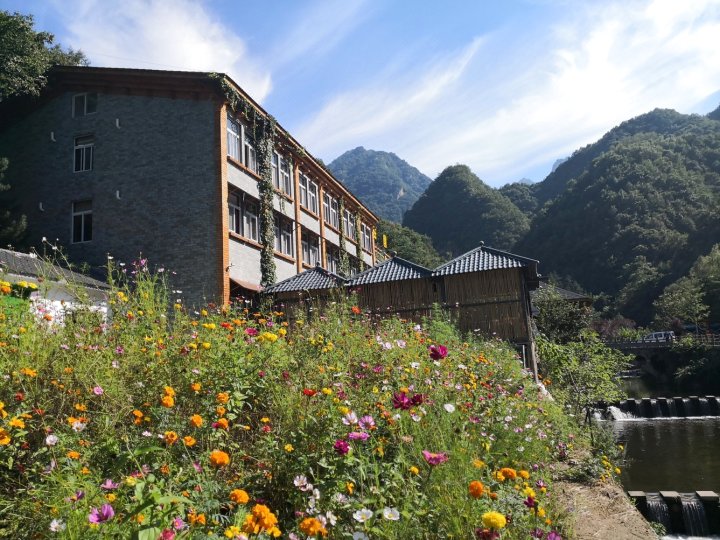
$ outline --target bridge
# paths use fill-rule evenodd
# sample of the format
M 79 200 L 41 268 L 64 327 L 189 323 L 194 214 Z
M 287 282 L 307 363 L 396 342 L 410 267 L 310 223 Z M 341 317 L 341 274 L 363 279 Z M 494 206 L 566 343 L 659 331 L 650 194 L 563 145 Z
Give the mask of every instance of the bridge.
M 618 339 L 602 340 L 606 346 L 630 353 L 635 353 L 639 350 L 660 349 L 668 349 L 678 342 L 689 342 L 693 344 L 703 345 L 713 347 L 720 347 L 720 335 L 712 334 L 704 335 L 688 335 L 679 339 L 666 340 L 650 339 L 628 340 Z

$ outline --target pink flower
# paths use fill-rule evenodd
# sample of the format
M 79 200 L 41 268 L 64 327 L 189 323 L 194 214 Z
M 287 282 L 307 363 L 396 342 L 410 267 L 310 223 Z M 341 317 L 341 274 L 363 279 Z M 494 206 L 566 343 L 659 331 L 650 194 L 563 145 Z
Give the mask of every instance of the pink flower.
M 347 437 L 351 440 L 360 440 L 364 441 L 368 439 L 369 438 L 369 434 L 364 432 L 350 432 Z
M 364 415 L 366 416 L 362 416 L 359 420 L 359 424 L 358 424 L 361 429 L 369 430 L 375 427 L 375 423 L 374 418 L 370 415 Z
M 447 461 L 450 457 L 445 453 L 436 453 L 430 452 L 426 450 L 423 450 L 422 453 L 425 460 L 429 465 L 435 466 L 443 463 Z
M 340 455 L 346 455 L 349 451 L 349 445 L 345 440 L 339 439 L 335 442 L 334 447 L 335 451 Z
M 158 540 L 174 540 L 175 536 L 175 532 L 173 530 L 169 529 L 164 529 L 161 533 L 158 538 Z
M 118 488 L 119 484 L 115 483 L 110 479 L 106 479 L 100 486 L 101 489 L 106 490 L 113 490 Z
M 393 394 L 392 402 L 394 408 L 398 409 L 407 410 L 412 406 L 412 402 L 408 396 L 405 392 L 398 392 Z
M 440 345 L 429 345 L 428 349 L 430 356 L 433 360 L 438 360 L 442 359 L 446 357 L 448 353 L 447 347 Z
M 249 327 L 245 329 L 245 334 L 249 336 L 254 336 L 258 335 L 258 330 L 254 328 L 250 327 Z
M 110 520 L 114 517 L 115 513 L 113 507 L 109 504 L 103 504 L 99 511 L 96 507 L 91 508 L 91 511 L 88 517 L 89 522 L 95 524 L 99 524 Z
M 104 394 L 104 391 L 102 387 L 98 385 L 99 386 L 97 386 L 93 388 L 93 392 L 94 394 L 99 396 Z

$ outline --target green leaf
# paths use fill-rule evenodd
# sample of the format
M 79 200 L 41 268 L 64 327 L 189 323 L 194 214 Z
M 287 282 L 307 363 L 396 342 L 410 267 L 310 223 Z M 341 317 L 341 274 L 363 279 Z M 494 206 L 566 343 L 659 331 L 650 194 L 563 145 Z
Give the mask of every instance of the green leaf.
M 134 535 L 135 540 L 156 540 L 162 533 L 162 529 L 155 527 L 147 528 L 141 530 L 137 532 L 135 536 Z

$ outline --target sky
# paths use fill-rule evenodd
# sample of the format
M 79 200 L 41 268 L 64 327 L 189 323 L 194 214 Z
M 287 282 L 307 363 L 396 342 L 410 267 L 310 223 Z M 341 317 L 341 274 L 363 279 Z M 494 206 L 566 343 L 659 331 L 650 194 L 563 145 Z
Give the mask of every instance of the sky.
M 448 165 L 467 164 L 486 184 L 496 187 L 525 178 L 539 182 L 549 173 L 554 162 L 593 142 L 618 123 L 656 108 L 671 108 L 683 113 L 705 114 L 720 105 L 720 0 L 378 0 L 0 0 L 0 9 L 34 15 L 36 30 L 51 31 L 60 45 L 81 49 L 95 66 L 224 72 L 237 82 L 315 156 L 328 163 L 346 151 L 358 147 L 393 152 L 433 179 Z

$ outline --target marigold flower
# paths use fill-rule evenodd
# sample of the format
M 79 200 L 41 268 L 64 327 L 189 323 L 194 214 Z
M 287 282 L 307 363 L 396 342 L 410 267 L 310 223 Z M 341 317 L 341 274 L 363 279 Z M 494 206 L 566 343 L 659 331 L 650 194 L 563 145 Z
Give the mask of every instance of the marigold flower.
M 249 497 L 248 493 L 244 490 L 240 489 L 235 489 L 230 492 L 229 497 L 231 501 L 240 504 L 245 504 L 249 501 Z
M 195 382 L 190 385 L 192 391 L 197 392 L 199 392 L 201 389 L 201 383 Z
M 219 392 L 216 396 L 217 401 L 222 404 L 224 404 L 228 403 L 230 397 L 228 393 L 224 392 Z
M 224 535 L 228 538 L 234 538 L 238 537 L 241 533 L 242 532 L 240 528 L 235 525 L 233 525 L 229 527 L 224 531 Z
M 33 369 L 25 367 L 20 369 L 20 373 L 28 377 L 36 377 L 37 375 L 37 371 Z
M 168 408 L 172 408 L 175 404 L 174 398 L 172 396 L 168 395 L 164 395 L 161 400 L 161 404 L 165 407 Z
M 229 428 L 229 423 L 227 419 L 225 418 L 220 418 L 215 422 L 213 423 L 213 427 L 217 429 L 221 429 L 226 430 Z
M 189 421 L 192 426 L 196 428 L 200 428 L 203 424 L 203 419 L 200 415 L 196 414 L 195 414 L 191 416 Z
M 494 511 L 483 513 L 482 518 L 483 525 L 488 528 L 497 530 L 501 529 L 505 527 L 507 523 L 506 517 L 502 514 Z
M 529 479 L 530 475 L 530 473 L 526 470 L 522 470 L 518 471 L 519 476 L 526 480 Z
M 191 447 L 195 445 L 197 441 L 194 437 L 190 436 L 186 436 L 184 437 L 183 438 L 183 442 L 187 447 Z
M 206 525 L 206 516 L 203 514 L 198 514 L 193 511 L 187 514 L 187 518 L 191 525 Z
M 419 468 L 415 466 L 412 466 L 409 468 L 409 472 L 415 475 L 418 475 L 420 471 L 419 472 Z
M 5 446 L 9 445 L 11 441 L 11 436 L 10 438 L 9 432 L 2 428 L 0 428 L 0 446 Z
M 77 460 L 81 457 L 80 456 L 79 452 L 75 451 L 68 451 L 66 455 L 69 459 Z
M 294 449 L 293 445 L 288 443 L 284 447 L 284 449 L 287 453 L 291 453 L 295 450 Z
M 220 450 L 213 450 L 210 455 L 210 464 L 214 467 L 219 468 L 227 465 L 230 463 L 230 459 L 229 455 L 225 452 Z
M 164 439 L 167 445 L 173 445 L 178 439 L 179 438 L 177 433 L 173 431 L 166 431 L 164 434 Z
M 476 499 L 480 498 L 483 494 L 485 489 L 483 483 L 477 480 L 474 480 L 469 483 L 468 489 L 470 496 Z
M 225 415 L 227 411 L 226 412 L 226 408 L 222 406 L 218 406 L 217 408 L 216 406 L 216 413 L 221 417 Z
M 319 534 L 323 536 L 327 536 L 327 531 L 324 527 L 322 523 L 316 518 L 312 517 L 307 517 L 300 523 L 299 527 L 302 532 L 309 536 L 316 536 Z
M 168 386 L 164 386 L 163 390 L 164 394 L 165 395 L 173 397 L 177 394 L 176 393 L 172 387 Z
M 8 426 L 13 427 L 20 429 L 24 429 L 25 427 L 25 422 L 21 419 L 16 417 L 9 421 Z

